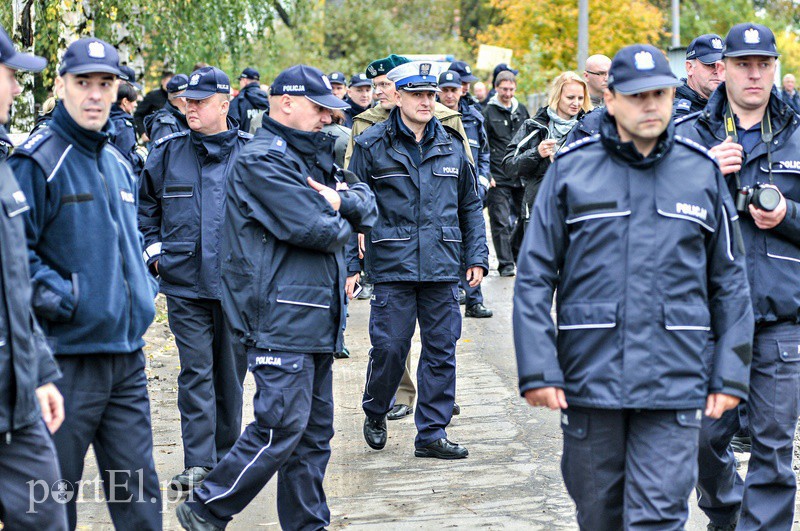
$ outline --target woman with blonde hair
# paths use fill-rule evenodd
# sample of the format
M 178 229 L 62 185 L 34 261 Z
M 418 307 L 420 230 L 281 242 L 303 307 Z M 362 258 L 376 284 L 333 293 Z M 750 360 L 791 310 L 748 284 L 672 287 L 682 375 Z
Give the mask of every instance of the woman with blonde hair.
M 515 259 L 540 184 L 555 155 L 562 146 L 568 134 L 584 114 L 592 109 L 588 88 L 584 79 L 574 72 L 566 71 L 557 76 L 551 84 L 547 105 L 539 109 L 534 117 L 525 121 L 513 138 L 507 149 L 502 168 L 508 176 L 519 176 L 525 188 L 520 217 L 517 221 L 512 234 L 512 249 Z

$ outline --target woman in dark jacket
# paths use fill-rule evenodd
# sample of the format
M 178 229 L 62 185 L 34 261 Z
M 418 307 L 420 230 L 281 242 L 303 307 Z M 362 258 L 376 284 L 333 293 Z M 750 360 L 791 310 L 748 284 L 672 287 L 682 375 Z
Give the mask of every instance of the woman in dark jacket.
M 502 163 L 504 172 L 511 177 L 519 177 L 525 189 L 519 217 L 516 223 L 512 236 L 512 249 L 515 259 L 540 184 L 555 155 L 562 146 L 568 134 L 582 116 L 592 108 L 587 86 L 583 78 L 571 71 L 562 73 L 553 80 L 547 106 L 540 108 L 534 117 L 525 121 L 512 139 Z

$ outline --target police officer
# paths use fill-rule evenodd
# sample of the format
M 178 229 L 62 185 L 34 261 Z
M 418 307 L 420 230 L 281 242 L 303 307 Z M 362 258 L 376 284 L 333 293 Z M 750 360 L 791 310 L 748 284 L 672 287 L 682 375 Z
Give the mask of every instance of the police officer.
M 62 397 L 52 382 L 58 379 L 60 374 L 43 334 L 31 312 L 31 292 L 27 249 L 22 214 L 28 207 L 27 200 L 4 159 L 0 159 L 0 201 L 2 208 L 0 215 L 0 518 L 7 529 L 43 529 L 64 530 L 67 524 L 65 507 L 51 494 L 51 488 L 61 476 L 50 433 L 58 429 L 64 417 Z M 0 124 L 7 124 L 14 98 L 22 92 L 15 78 L 15 70 L 40 72 L 47 63 L 42 57 L 18 53 L 4 29 L 0 26 Z M 0 126 L 0 137 L 10 144 L 4 129 Z
M 441 91 L 438 97 L 439 101 L 449 109 L 460 112 L 471 150 L 475 155 L 477 163 L 477 179 L 479 196 L 483 206 L 490 184 L 490 166 L 488 142 L 483 124 L 484 118 L 481 112 L 474 106 L 469 105 L 462 91 L 463 81 L 459 73 L 449 70 L 439 76 L 439 87 Z M 465 317 L 480 318 L 489 318 L 493 316 L 493 312 L 484 306 L 480 284 L 472 288 L 464 278 L 460 279 L 460 287 L 465 293 Z
M 367 77 L 372 79 L 378 104 L 353 119 L 352 136 L 345 155 L 345 164 L 348 166 L 354 144 L 352 139 L 373 125 L 387 120 L 396 103 L 395 99 L 396 91 L 394 82 L 386 76 L 394 68 L 411 61 L 407 58 L 393 54 L 387 57 L 375 60 L 369 64 L 366 70 Z M 398 389 L 395 404 L 388 416 L 388 420 L 399 420 L 413 413 L 413 406 L 416 396 L 416 390 L 414 382 L 410 375 L 411 367 L 411 360 L 409 356 L 406 360 L 406 367 Z M 460 114 L 437 102 L 434 108 L 434 116 L 445 126 L 455 130 L 464 143 L 464 148 L 472 162 L 473 160 L 466 132 Z M 360 278 L 359 266 L 351 267 L 349 283 L 361 280 L 363 289 L 358 299 L 370 299 L 372 294 L 372 285 L 369 277 Z M 364 243 L 360 235 L 358 252 L 363 259 Z M 455 413 L 461 412 L 456 408 Z
M 344 249 L 353 231 L 368 232 L 377 217 L 374 196 L 364 184 L 352 183 L 348 190 L 334 168 L 333 138 L 319 131 L 330 121 L 331 109 L 342 109 L 346 104 L 332 94 L 327 77 L 316 68 L 298 64 L 280 73 L 271 85 L 270 112 L 254 139 L 240 152 L 227 186 L 227 207 L 222 249 L 223 304 L 240 340 L 246 345 L 248 364 L 258 387 L 254 399 L 255 421 L 249 424 L 233 448 L 194 492 L 194 500 L 177 507 L 178 519 L 185 529 L 221 529 L 256 496 L 276 471 L 279 475 L 277 502 L 281 528 L 288 530 L 325 528 L 331 520 L 322 486 L 333 434 L 332 354 L 341 350 L 346 275 Z
M 136 223 L 136 181 L 124 156 L 110 143 L 109 113 L 119 85 L 118 54 L 111 45 L 93 37 L 72 42 L 64 54 L 54 90 L 64 98 L 56 108 L 50 126 L 41 130 L 14 151 L 9 161 L 30 207 L 24 216 L 33 285 L 33 307 L 52 343 L 63 376 L 56 384 L 64 397 L 66 420 L 54 437 L 64 481 L 76 488 L 82 475 L 85 455 L 90 443 L 94 447 L 112 520 L 118 529 L 161 529 L 161 497 L 152 454 L 152 433 L 142 337 L 154 317 L 156 285 L 141 257 L 142 238 Z M 73 495 L 67 505 L 70 528 L 76 528 L 76 499 Z
M 341 99 L 345 98 L 347 94 L 347 90 L 346 79 L 345 75 L 341 72 L 336 71 L 331 73 L 328 77 L 331 84 L 333 94 Z
M 704 423 L 701 435 L 699 490 L 701 494 L 699 505 L 710 519 L 712 529 L 730 529 L 738 522 L 736 529 L 791 529 L 795 505 L 796 479 L 792 467 L 793 440 L 800 409 L 800 327 L 797 322 L 800 311 L 800 162 L 800 119 L 780 98 L 773 84 L 778 52 L 772 30 L 759 24 L 746 23 L 734 26 L 726 36 L 721 64 L 726 81 L 718 87 L 703 111 L 679 124 L 678 131 L 710 148 L 719 161 L 740 215 L 755 320 L 753 361 L 750 382 L 751 393 L 745 408 L 753 445 L 744 485 L 736 470 L 729 442 L 740 426 L 739 415 L 732 411 L 717 421 Z
M 687 78 L 680 80 L 684 83 L 676 89 L 676 95 L 673 113 L 675 117 L 697 112 L 704 108 L 713 92 L 724 79 L 724 71 L 718 68 L 717 64 L 722 58 L 723 40 L 718 34 L 706 34 L 698 37 L 692 41 L 686 51 L 686 64 Z
M 675 134 L 671 116 L 676 80 L 663 53 L 651 45 L 634 45 L 623 48 L 612 60 L 600 134 L 563 148 L 549 169 L 537 197 L 521 250 L 514 299 L 513 321 L 520 390 L 530 405 L 560 409 L 563 438 L 562 471 L 567 489 L 576 504 L 579 527 L 586 530 L 653 529 L 682 529 L 688 517 L 688 499 L 697 477 L 696 455 L 702 414 L 716 418 L 747 397 L 752 317 L 735 210 L 716 163 L 702 147 Z M 717 338 L 710 369 L 703 355 L 710 329 Z M 554 289 L 557 294 L 557 327 L 551 316 Z
M 128 81 L 118 83 L 116 102 L 112 104 L 109 119 L 112 129 L 110 133 L 110 141 L 125 157 L 132 167 L 134 175 L 138 177 L 144 165 L 144 159 L 137 149 L 137 137 L 132 114 L 136 109 L 139 95 L 135 87 Z M 129 67 L 122 65 L 120 69 L 126 68 L 133 72 Z M 130 72 L 125 76 L 130 79 Z
M 229 116 L 238 122 L 240 130 L 244 132 L 250 132 L 250 123 L 253 117 L 269 110 L 269 103 L 267 94 L 259 87 L 260 75 L 258 71 L 249 67 L 244 69 L 239 78 L 240 92 L 231 102 Z
M 136 124 L 137 131 L 145 131 L 144 119 L 164 107 L 168 100 L 168 96 L 166 88 L 167 84 L 175 74 L 169 68 L 165 68 L 161 74 L 160 86 L 156 89 L 149 92 L 143 99 L 137 107 L 134 117 Z
M 395 106 L 387 120 L 370 128 L 356 138 L 350 169 L 369 183 L 375 194 L 379 209 L 379 220 L 367 238 L 366 251 L 367 272 L 375 283 L 370 316 L 370 361 L 362 404 L 366 416 L 363 430 L 368 446 L 377 450 L 384 448 L 387 438 L 386 414 L 391 410 L 409 352 L 416 322 L 420 325 L 422 345 L 418 374 L 419 395 L 415 419 L 418 432 L 415 442 L 415 456 L 451 459 L 468 457 L 468 449 L 448 440 L 445 430 L 452 417 L 455 391 L 455 346 L 461 332 L 461 316 L 458 303 L 458 288 L 462 260 L 466 267 L 466 278 L 472 287 L 479 284 L 488 268 L 485 228 L 473 170 L 462 143 L 454 131 L 444 128 L 433 113 L 435 95 L 439 90 L 436 76 L 431 75 L 431 62 L 410 62 L 389 71 L 388 78 L 395 83 Z
M 230 81 L 225 73 L 214 67 L 204 67 L 191 74 L 188 89 L 182 94 L 187 103 L 187 118 L 190 130 L 172 134 L 156 141 L 145 167 L 140 186 L 139 225 L 144 235 L 144 256 L 153 273 L 160 276 L 160 291 L 166 295 L 169 323 L 177 344 L 180 360 L 180 373 L 178 377 L 178 407 L 180 411 L 185 470 L 173 478 L 171 485 L 175 490 L 188 490 L 201 481 L 234 444 L 241 430 L 242 383 L 246 374 L 246 363 L 226 325 L 221 304 L 220 251 L 220 235 L 225 209 L 225 192 L 229 169 L 251 135 L 240 131 L 228 115 L 230 99 Z
M 184 74 L 176 74 L 166 85 L 168 100 L 163 108 L 148 116 L 144 120 L 147 136 L 154 142 L 170 134 L 187 130 L 188 126 L 185 115 L 186 109 L 186 100 L 182 93 L 188 88 L 189 78 Z
M 482 107 L 479 101 L 471 94 L 470 89 L 471 83 L 479 81 L 479 78 L 474 75 L 470 66 L 466 61 L 455 61 L 450 64 L 449 69 L 459 74 L 462 84 L 462 100 L 468 105 L 475 108 L 478 112 L 482 113 Z
M 372 80 L 363 73 L 357 73 L 352 76 L 347 90 L 347 95 L 343 100 L 350 106 L 344 110 L 346 127 L 352 127 L 354 117 L 366 111 L 372 106 L 373 100 L 373 85 Z

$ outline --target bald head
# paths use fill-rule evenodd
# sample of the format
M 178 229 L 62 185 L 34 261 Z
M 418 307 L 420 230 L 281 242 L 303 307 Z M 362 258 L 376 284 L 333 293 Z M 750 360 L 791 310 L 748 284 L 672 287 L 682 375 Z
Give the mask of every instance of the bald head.
M 790 93 L 794 93 L 795 89 L 796 80 L 794 75 L 790 74 L 786 74 L 783 78 L 782 82 L 784 90 Z
M 611 63 L 611 59 L 605 55 L 597 54 L 589 57 L 586 61 L 584 74 L 589 90 L 591 96 L 598 97 L 602 96 L 603 90 L 607 87 L 608 77 L 608 73 Z

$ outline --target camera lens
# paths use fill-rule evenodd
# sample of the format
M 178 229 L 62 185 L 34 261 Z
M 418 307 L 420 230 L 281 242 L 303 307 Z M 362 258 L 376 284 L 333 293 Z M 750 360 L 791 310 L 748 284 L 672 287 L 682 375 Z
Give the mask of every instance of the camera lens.
M 755 189 L 752 200 L 752 204 L 758 208 L 765 211 L 772 211 L 776 209 L 780 202 L 781 196 L 779 192 L 773 188 L 766 188 Z

